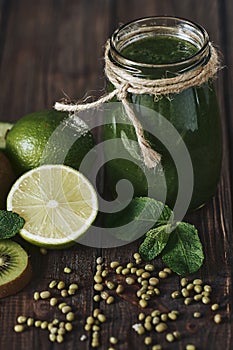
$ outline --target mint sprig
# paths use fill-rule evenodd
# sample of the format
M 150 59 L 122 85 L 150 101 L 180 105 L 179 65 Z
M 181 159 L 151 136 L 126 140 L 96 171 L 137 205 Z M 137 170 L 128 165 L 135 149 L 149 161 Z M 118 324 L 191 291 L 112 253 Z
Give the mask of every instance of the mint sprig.
M 4 210 L 0 210 L 0 239 L 6 239 L 11 238 L 17 234 L 23 227 L 25 223 L 25 220 L 16 213 L 9 211 Z
M 166 223 L 166 215 L 164 221 L 158 220 L 155 224 L 154 228 L 147 232 L 144 239 L 139 248 L 139 252 L 144 260 L 152 260 L 160 254 L 164 263 L 179 275 L 183 275 L 196 272 L 202 265 L 204 258 L 204 256 L 202 244 L 199 238 L 197 229 L 191 224 L 184 222 L 171 222 L 172 214 L 171 216 L 172 211 L 169 209 L 170 217 L 169 222 Z M 166 213 L 167 208 L 165 205 L 165 212 Z
M 202 244 L 199 238 L 197 229 L 191 224 L 184 222 L 176 222 L 174 218 L 174 214 L 172 210 L 161 202 L 149 197 L 135 197 L 125 209 L 107 216 L 105 221 L 107 227 L 113 227 L 118 229 L 114 233 L 114 237 L 119 239 L 127 243 L 137 239 L 142 236 L 143 232 L 145 233 L 144 239 L 139 248 L 139 252 L 143 259 L 148 261 L 153 259 L 160 255 L 165 264 L 172 270 L 178 274 L 183 275 L 195 272 L 201 267 L 204 259 Z M 131 225 L 127 226 L 128 222 Z

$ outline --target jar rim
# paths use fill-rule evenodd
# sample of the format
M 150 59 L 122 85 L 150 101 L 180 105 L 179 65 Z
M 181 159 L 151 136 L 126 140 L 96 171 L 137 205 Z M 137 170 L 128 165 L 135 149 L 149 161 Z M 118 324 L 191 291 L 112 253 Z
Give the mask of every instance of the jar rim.
M 201 60 L 209 56 L 209 36 L 206 30 L 199 24 L 191 20 L 186 19 L 181 17 L 171 16 L 147 16 L 149 17 L 144 17 L 130 21 L 122 25 L 114 31 L 111 37 L 110 42 L 110 48 L 113 59 L 118 58 L 115 60 L 120 62 L 121 64 L 123 60 L 125 62 L 123 64 L 132 68 L 134 67 L 155 68 L 162 68 L 177 67 L 177 68 L 181 65 L 193 65 L 193 63 L 196 59 Z M 172 22 L 179 28 L 178 24 L 182 24 L 184 29 L 191 29 L 195 30 L 199 35 L 199 37 L 202 41 L 197 48 L 197 52 L 196 52 L 186 59 L 180 60 L 170 63 L 154 64 L 135 61 L 124 56 L 123 56 L 121 52 L 117 47 L 118 38 L 121 34 L 124 31 L 131 27 L 135 26 L 135 30 L 134 33 L 140 33 L 141 29 L 146 29 L 145 23 L 143 27 L 143 22 L 147 22 L 152 21 L 152 26 L 147 28 L 149 29 L 153 27 L 156 28 L 158 22 L 162 21 Z M 172 28 L 172 26 L 167 25 L 167 28 Z M 161 28 L 166 26 L 160 24 Z

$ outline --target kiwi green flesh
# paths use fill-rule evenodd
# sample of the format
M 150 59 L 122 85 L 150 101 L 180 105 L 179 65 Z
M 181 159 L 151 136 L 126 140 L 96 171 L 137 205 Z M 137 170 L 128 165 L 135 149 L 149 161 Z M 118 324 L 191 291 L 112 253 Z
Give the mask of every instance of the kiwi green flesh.
M 27 253 L 19 244 L 13 241 L 9 240 L 0 240 L 0 298 L 10 295 L 14 294 L 21 290 L 30 280 L 32 272 Z

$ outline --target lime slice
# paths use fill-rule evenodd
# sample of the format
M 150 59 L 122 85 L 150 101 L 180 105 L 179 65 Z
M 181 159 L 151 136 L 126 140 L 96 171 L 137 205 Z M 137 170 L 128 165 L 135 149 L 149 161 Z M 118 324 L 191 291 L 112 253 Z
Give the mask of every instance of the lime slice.
M 91 225 L 97 215 L 98 205 L 96 192 L 90 182 L 84 175 L 70 167 L 63 165 L 43 165 L 27 172 L 18 179 L 10 190 L 7 200 L 7 209 L 17 213 L 25 219 L 25 224 L 20 233 L 23 238 L 34 244 L 51 248 L 56 248 L 63 247 L 78 239 Z
M 5 138 L 6 132 L 12 128 L 13 124 L 4 122 L 0 122 L 0 150 L 5 148 Z

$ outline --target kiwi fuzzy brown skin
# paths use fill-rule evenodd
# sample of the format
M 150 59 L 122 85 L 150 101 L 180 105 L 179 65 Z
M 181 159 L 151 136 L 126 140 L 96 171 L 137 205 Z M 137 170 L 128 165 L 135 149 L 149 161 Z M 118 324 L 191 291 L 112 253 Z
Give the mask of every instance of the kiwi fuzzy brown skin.
M 17 293 L 23 289 L 30 281 L 32 277 L 32 268 L 30 262 L 29 260 L 26 268 L 22 273 L 21 275 L 20 275 L 14 280 L 1 286 L 0 291 L 0 299 L 8 296 L 13 295 Z
M 30 261 L 27 252 L 23 249 L 21 245 L 9 239 L 4 240 L 0 240 L 0 299 L 11 295 L 15 294 L 21 290 L 30 282 L 32 275 L 32 269 Z

